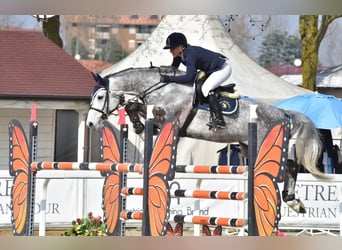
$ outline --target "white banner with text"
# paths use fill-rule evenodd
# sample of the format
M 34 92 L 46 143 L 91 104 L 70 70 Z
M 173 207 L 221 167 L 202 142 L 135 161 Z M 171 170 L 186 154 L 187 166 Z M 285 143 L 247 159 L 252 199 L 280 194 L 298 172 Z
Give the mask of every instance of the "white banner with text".
M 39 224 L 45 214 L 46 227 L 71 226 L 72 220 L 86 216 L 88 212 L 92 212 L 95 216 L 103 216 L 102 205 L 102 191 L 104 179 L 99 173 L 88 171 L 82 178 L 81 171 L 70 171 L 42 171 L 37 173 L 35 201 L 35 223 Z M 332 181 L 326 182 L 318 181 L 309 174 L 299 174 L 297 182 L 297 190 L 296 197 L 301 199 L 305 205 L 307 213 L 299 215 L 292 210 L 282 201 L 280 228 L 308 228 L 339 229 L 341 222 L 341 196 L 342 176 L 336 174 Z M 178 214 L 189 215 L 197 214 L 224 217 L 247 218 L 247 201 L 233 201 L 206 199 L 178 198 L 172 198 L 170 208 L 170 217 Z M 223 176 L 214 175 L 182 174 L 181 179 L 177 173 L 175 179 L 170 182 L 171 189 L 198 189 L 220 191 L 245 191 L 247 187 L 246 177 L 233 180 L 231 176 L 227 179 Z M 0 171 L 0 227 L 11 227 L 11 192 L 13 180 L 6 171 Z M 127 210 L 142 210 L 142 197 L 130 195 L 127 199 Z M 142 177 L 133 173 L 128 180 L 127 185 L 131 187 L 142 187 Z M 282 183 L 278 187 L 282 192 Z M 131 225 L 127 221 L 127 226 Z

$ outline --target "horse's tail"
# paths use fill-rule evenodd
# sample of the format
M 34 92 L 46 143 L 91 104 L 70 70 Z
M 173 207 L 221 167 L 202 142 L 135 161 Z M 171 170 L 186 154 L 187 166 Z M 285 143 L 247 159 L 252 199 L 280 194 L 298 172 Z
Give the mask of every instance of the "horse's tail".
M 291 131 L 291 137 L 296 137 L 295 146 L 297 159 L 297 163 L 302 166 L 313 175 L 317 178 L 322 179 L 329 179 L 330 177 L 326 174 L 323 173 L 318 170 L 317 165 L 320 156 L 322 151 L 322 144 L 319 132 L 318 131 L 310 119 L 304 115 L 300 113 L 286 110 L 285 112 L 291 119 L 292 126 Z

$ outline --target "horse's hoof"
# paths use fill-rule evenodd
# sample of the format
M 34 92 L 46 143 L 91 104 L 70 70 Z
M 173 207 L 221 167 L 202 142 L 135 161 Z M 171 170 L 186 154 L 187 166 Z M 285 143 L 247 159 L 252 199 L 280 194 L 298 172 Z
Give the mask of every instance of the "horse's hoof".
M 135 123 L 133 125 L 134 130 L 135 128 L 135 133 L 137 134 L 141 134 L 144 130 L 145 126 L 140 122 Z
M 301 200 L 297 199 L 292 200 L 286 201 L 286 204 L 296 212 L 299 213 L 306 213 L 306 210 L 304 205 Z

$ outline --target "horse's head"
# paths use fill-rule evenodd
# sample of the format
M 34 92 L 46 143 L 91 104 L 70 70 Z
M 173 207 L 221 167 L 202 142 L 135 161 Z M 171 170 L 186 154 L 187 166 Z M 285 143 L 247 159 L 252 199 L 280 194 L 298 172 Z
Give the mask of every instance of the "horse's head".
M 124 101 L 124 96 L 121 91 L 115 92 L 109 89 L 109 78 L 103 78 L 97 74 L 93 74 L 94 79 L 96 80 L 97 84 L 94 88 L 92 95 L 89 109 L 86 123 L 88 127 L 92 128 L 99 129 L 101 125 L 103 120 L 107 119 L 109 115 L 113 112 L 118 109 L 118 108 Z

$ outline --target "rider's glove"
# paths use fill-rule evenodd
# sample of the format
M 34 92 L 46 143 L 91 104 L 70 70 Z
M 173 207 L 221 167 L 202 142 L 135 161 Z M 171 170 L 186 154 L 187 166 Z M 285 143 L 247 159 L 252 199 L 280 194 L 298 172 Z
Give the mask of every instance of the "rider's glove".
M 169 83 L 170 81 L 170 77 L 167 75 L 161 75 L 160 82 Z

